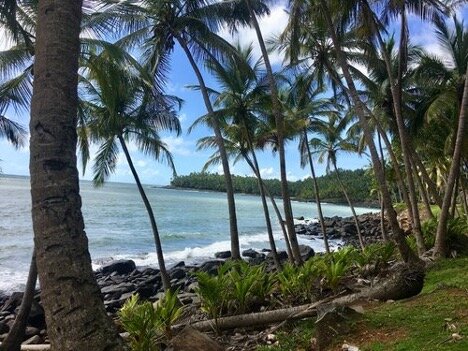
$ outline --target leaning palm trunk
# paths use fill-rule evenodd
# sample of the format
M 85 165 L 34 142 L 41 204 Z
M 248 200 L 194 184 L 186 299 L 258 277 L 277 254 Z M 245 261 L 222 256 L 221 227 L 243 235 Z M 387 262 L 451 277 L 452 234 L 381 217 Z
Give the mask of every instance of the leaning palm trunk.
M 396 122 L 402 151 L 403 160 L 406 171 L 406 183 L 408 188 L 409 198 L 409 202 L 408 211 L 411 207 L 412 216 L 411 214 L 412 230 L 416 240 L 418 252 L 421 256 L 426 250 L 424 240 L 422 236 L 420 217 L 413 174 L 413 169 L 410 158 L 410 142 L 402 116 L 402 88 L 403 90 L 402 79 L 404 66 L 403 62 L 406 62 L 407 30 L 407 26 L 405 10 L 404 7 L 401 14 L 401 21 L 400 44 L 399 57 L 398 78 L 396 84 L 394 79 L 389 56 L 385 49 L 384 43 L 379 31 L 380 30 L 376 30 L 377 37 L 383 56 L 388 76 Z
M 262 180 L 262 186 L 264 190 L 266 195 L 268 196 L 276 214 L 282 231 L 285 242 L 286 249 L 288 254 L 288 258 L 291 264 L 294 264 L 294 258 L 292 252 L 291 246 L 289 240 L 286 227 L 280 211 L 276 202 L 274 198 Z
M 303 131 L 304 137 L 304 142 L 306 146 L 307 150 L 308 159 L 311 171 L 312 178 L 314 187 L 315 197 L 319 219 L 321 227 L 323 233 L 324 243 L 326 253 L 330 253 L 330 251 L 327 234 L 326 230 L 325 221 L 322 210 L 321 201 L 320 196 L 319 189 L 315 173 L 312 156 L 308 140 L 307 131 L 305 130 Z
M 169 291 L 171 287 L 169 276 L 166 269 L 161 242 L 154 214 L 150 203 L 147 197 L 138 175 L 135 168 L 123 136 L 119 134 L 118 138 L 136 183 L 141 197 L 143 201 L 149 217 L 154 239 L 159 267 L 164 290 Z
M 33 253 L 26 285 L 21 304 L 13 325 L 10 330 L 6 338 L 2 343 L 0 347 L 0 351 L 20 351 L 22 342 L 25 334 L 28 319 L 34 299 L 34 296 L 37 279 L 37 271 L 35 253 L 34 251 Z
M 375 175 L 382 193 L 388 217 L 392 230 L 392 238 L 395 242 L 400 252 L 402 259 L 406 262 L 414 262 L 418 261 L 418 257 L 414 253 L 409 246 L 402 230 L 399 225 L 395 211 L 393 207 L 391 197 L 386 183 L 382 165 L 379 159 L 373 138 L 364 112 L 363 103 L 360 98 L 356 88 L 343 52 L 335 30 L 328 6 L 326 0 L 319 0 L 323 10 L 322 14 L 325 18 L 336 53 L 338 62 L 342 70 L 345 79 L 357 114 L 370 152 Z
M 263 181 L 260 173 L 257 159 L 255 153 L 253 149 L 251 149 L 252 161 L 248 158 L 248 155 L 244 154 L 244 157 L 250 166 L 257 178 L 262 205 L 264 213 L 267 230 L 268 238 L 271 251 L 275 265 L 278 271 L 281 269 L 281 264 L 277 253 L 276 246 L 274 238 L 268 206 L 266 199 L 265 192 L 263 186 Z
M 48 334 L 52 350 L 70 350 L 119 351 L 124 349 L 115 326 L 107 315 L 92 268 L 81 208 L 76 152 L 77 138 L 77 118 L 78 96 L 77 92 L 80 43 L 79 39 L 82 1 L 39 0 L 38 4 L 33 89 L 30 126 L 30 162 L 32 213 L 37 270 L 41 288 L 41 302 L 44 308 Z
M 426 211 L 427 217 L 428 215 L 431 219 L 435 219 L 435 217 L 432 211 L 430 204 L 428 192 L 427 192 L 422 180 L 418 172 L 417 168 L 413 159 L 412 158 L 413 169 L 415 173 L 414 175 L 416 179 L 420 192 Z
M 185 40 L 181 37 L 176 37 L 185 53 L 197 77 L 205 105 L 206 108 L 210 117 L 210 122 L 215 134 L 215 141 L 218 147 L 219 152 L 223 169 L 226 188 L 226 192 L 228 204 L 230 227 L 231 251 L 231 257 L 234 259 L 241 259 L 238 229 L 234 195 L 234 191 L 227 154 L 219 123 L 214 116 L 214 111 L 209 97 L 207 88 L 202 75 Z
M 286 225 L 290 241 L 293 257 L 298 265 L 302 264 L 302 259 L 300 253 L 296 232 L 295 231 L 294 222 L 286 171 L 286 162 L 284 144 L 284 120 L 279 103 L 278 94 L 276 83 L 266 47 L 256 16 L 252 9 L 250 0 L 245 0 L 252 23 L 254 27 L 264 62 L 271 94 L 273 112 L 276 121 L 278 145 L 278 151 L 280 162 L 280 172 L 283 203 Z
M 336 165 L 336 162 L 333 162 L 333 166 L 335 171 L 336 176 L 341 188 L 344 195 L 352 212 L 357 232 L 358 238 L 362 251 L 364 251 L 365 247 L 360 227 L 358 218 L 353 204 L 349 197 L 349 196 L 343 183 L 338 169 Z
M 467 66 L 462 102 L 460 111 L 454 150 L 451 167 L 447 181 L 446 190 L 443 201 L 438 224 L 434 248 L 434 257 L 441 257 L 445 255 L 447 250 L 447 227 L 450 204 L 454 186 L 460 170 L 461 154 L 465 135 L 466 121 L 466 116 L 468 112 L 468 68 Z

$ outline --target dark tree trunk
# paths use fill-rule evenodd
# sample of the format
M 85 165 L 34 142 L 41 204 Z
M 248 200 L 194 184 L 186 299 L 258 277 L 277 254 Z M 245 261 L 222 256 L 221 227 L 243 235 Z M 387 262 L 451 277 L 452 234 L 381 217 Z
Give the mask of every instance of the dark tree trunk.
M 151 205 L 147 197 L 138 175 L 123 137 L 119 134 L 118 138 L 121 145 L 127 161 L 131 170 L 133 176 L 137 185 L 138 190 L 143 201 L 144 205 L 149 217 L 154 239 L 159 267 L 164 290 L 168 292 L 171 288 L 170 279 L 166 269 L 162 246 L 159 233 L 156 222 L 153 210 Z
M 257 159 L 254 151 L 252 148 L 251 152 L 252 156 L 252 162 L 248 161 L 248 162 L 257 178 L 262 205 L 264 213 L 267 230 L 268 237 L 271 251 L 275 265 L 278 271 L 281 270 L 281 263 L 278 256 L 272 228 L 270 216 L 267 202 L 265 192 L 263 186 L 263 181 L 261 176 L 259 167 Z
M 266 47 L 256 16 L 252 9 L 250 0 L 245 0 L 250 16 L 252 25 L 254 27 L 265 65 L 268 82 L 271 92 L 273 112 L 276 121 L 278 144 L 278 151 L 280 162 L 280 171 L 282 194 L 286 225 L 290 241 L 293 256 L 297 264 L 302 264 L 302 259 L 300 253 L 296 232 L 295 231 L 293 215 L 288 184 L 287 180 L 286 163 L 284 144 L 284 119 L 279 102 L 278 93 L 276 83 Z
M 49 339 L 53 350 L 75 350 L 112 351 L 123 350 L 123 345 L 112 322 L 106 313 L 100 292 L 93 273 L 81 209 L 76 154 L 77 136 L 76 132 L 78 99 L 77 95 L 80 22 L 82 1 L 63 1 L 39 0 L 36 38 L 33 91 L 30 126 L 30 165 L 33 225 L 37 268 L 41 289 L 41 301 L 44 307 Z
M 270 199 L 270 201 L 272 204 L 282 230 L 283 236 L 285 243 L 288 255 L 288 258 L 291 263 L 294 264 L 294 258 L 292 252 L 291 246 L 289 240 L 286 227 L 280 211 L 276 202 L 274 198 L 271 194 L 263 181 L 262 180 L 262 185 L 264 190 L 266 194 Z
M 466 117 L 468 109 L 468 67 L 465 76 L 465 80 L 464 89 L 457 130 L 454 152 L 452 157 L 452 161 L 446 187 L 446 190 L 443 201 L 438 224 L 434 249 L 434 257 L 441 257 L 445 255 L 447 250 L 447 228 L 450 202 L 455 182 L 458 177 L 460 166 L 462 149 L 466 132 L 465 133 L 466 123 Z
M 229 215 L 231 247 L 231 255 L 232 259 L 241 259 L 237 219 L 234 195 L 234 191 L 232 181 L 228 159 L 220 127 L 218 120 L 214 116 L 214 111 L 209 97 L 207 88 L 202 75 L 185 40 L 178 36 L 177 39 L 185 53 L 197 77 L 204 102 L 210 118 L 211 125 L 215 134 L 216 145 L 217 144 L 221 159 L 224 175 Z
M 424 185 L 421 178 L 418 173 L 418 170 L 413 160 L 412 159 L 413 169 L 415 173 L 414 175 L 417 181 L 418 186 L 420 191 L 421 197 L 424 204 L 425 205 L 426 213 L 430 218 L 435 219 L 435 217 L 432 211 L 430 203 L 428 194 Z
M 304 140 L 306 145 L 309 163 L 314 187 L 315 197 L 319 219 L 324 238 L 324 243 L 326 253 L 330 253 L 330 251 L 327 234 L 326 230 L 325 221 L 322 210 L 319 189 L 315 173 L 312 156 L 308 139 L 307 132 L 305 129 L 303 132 L 304 136 Z
M 356 228 L 359 241 L 361 249 L 363 252 L 365 249 L 365 247 L 360 227 L 358 218 L 351 200 L 349 197 L 343 182 L 342 182 L 339 171 L 337 167 L 335 162 L 333 162 L 333 166 L 336 174 L 336 176 L 341 188 L 344 195 L 352 212 Z
M 373 138 L 364 112 L 363 103 L 360 98 L 351 75 L 333 24 L 331 13 L 325 0 L 319 0 L 323 10 L 322 13 L 326 22 L 336 53 L 338 62 L 343 72 L 354 107 L 359 119 L 371 156 L 375 175 L 381 190 L 387 213 L 387 217 L 390 223 L 392 230 L 392 238 L 395 242 L 400 252 L 401 256 L 405 262 L 418 262 L 418 258 L 407 244 L 405 236 L 398 223 L 397 217 L 392 205 L 392 201 L 385 180 L 382 165 L 379 159 Z
M 35 290 L 37 279 L 37 271 L 35 255 L 33 251 L 29 272 L 25 289 L 21 304 L 16 316 L 14 323 L 9 332 L 5 340 L 1 343 L 0 350 L 3 351 L 20 351 L 22 342 L 24 338 L 28 319 L 34 299 Z

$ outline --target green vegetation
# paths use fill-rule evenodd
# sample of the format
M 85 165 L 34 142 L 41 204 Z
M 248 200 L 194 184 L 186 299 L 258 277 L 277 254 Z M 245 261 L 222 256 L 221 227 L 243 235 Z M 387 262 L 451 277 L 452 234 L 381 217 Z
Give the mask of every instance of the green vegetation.
M 392 303 L 371 303 L 364 306 L 365 312 L 362 320 L 351 322 L 349 332 L 341 334 L 329 349 L 334 350 L 338 348 L 345 342 L 357 346 L 364 351 L 385 351 L 396 350 L 400 351 L 429 350 L 465 351 L 468 347 L 468 294 L 468 282 L 466 271 L 468 264 L 468 257 L 440 261 L 429 270 L 422 293 L 413 298 Z M 258 351 L 285 351 L 308 350 L 314 330 L 314 321 L 303 321 L 292 323 L 278 334 L 278 345 L 258 347 Z M 454 333 L 460 335 L 462 339 L 450 337 Z
M 377 203 L 376 197 L 371 195 L 372 183 L 372 177 L 370 173 L 362 169 L 356 170 L 340 170 L 340 175 L 350 196 L 355 202 L 366 203 Z M 203 173 L 192 173 L 188 175 L 174 177 L 171 182 L 171 186 L 179 188 L 187 188 L 204 190 L 225 191 L 224 180 L 223 176 L 217 174 Z M 317 178 L 322 200 L 326 202 L 342 203 L 346 203 L 346 199 L 340 189 L 336 184 L 336 180 L 335 171 L 331 173 Z M 313 186 L 311 178 L 294 182 L 289 182 L 289 187 L 293 198 L 310 201 L 314 200 L 313 190 Z M 235 193 L 259 194 L 257 179 L 253 177 L 232 176 Z M 264 181 L 271 194 L 275 196 L 281 196 L 281 182 L 276 179 L 265 179 Z
M 169 289 L 161 299 L 154 304 L 148 301 L 140 301 L 138 295 L 133 295 L 126 302 L 120 310 L 118 314 L 121 325 L 129 335 L 130 346 L 132 351 L 158 351 L 162 342 L 171 339 L 172 335 L 171 327 L 182 315 L 183 309 L 177 297 L 177 291 L 173 292 Z

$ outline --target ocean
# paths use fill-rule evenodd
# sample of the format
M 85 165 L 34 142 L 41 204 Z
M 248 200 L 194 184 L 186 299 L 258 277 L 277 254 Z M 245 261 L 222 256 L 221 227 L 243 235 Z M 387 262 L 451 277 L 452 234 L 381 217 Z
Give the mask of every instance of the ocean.
M 81 181 L 80 186 L 83 205 L 82 210 L 94 269 L 98 269 L 104 263 L 117 259 L 133 259 L 138 266 L 158 266 L 148 217 L 135 184 L 106 183 L 104 187 L 96 188 L 88 181 Z M 230 250 L 228 213 L 225 193 L 203 191 L 167 189 L 153 186 L 144 186 L 154 210 L 168 266 L 182 260 L 188 263 L 195 263 L 212 258 L 216 251 Z M 0 175 L 0 292 L 10 292 L 24 288 L 29 266 L 33 243 L 29 178 L 12 176 Z M 260 249 L 269 247 L 261 203 L 259 196 L 236 194 L 236 203 L 241 249 Z M 316 204 L 293 201 L 294 216 L 314 219 L 316 215 Z M 323 204 L 324 216 L 350 216 L 351 212 L 347 206 Z M 280 227 L 272 208 L 271 215 L 275 235 L 279 248 L 284 248 Z M 299 236 L 300 243 L 309 245 L 317 251 L 324 251 L 322 241 Z M 358 214 L 374 211 L 368 208 L 355 208 Z M 340 242 L 332 241 L 332 247 L 337 247 Z

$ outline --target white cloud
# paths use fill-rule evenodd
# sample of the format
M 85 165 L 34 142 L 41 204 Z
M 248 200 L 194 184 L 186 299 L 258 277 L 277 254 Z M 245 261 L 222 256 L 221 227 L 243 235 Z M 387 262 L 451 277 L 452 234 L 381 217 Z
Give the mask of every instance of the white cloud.
M 269 39 L 274 35 L 278 35 L 283 31 L 287 24 L 289 16 L 285 11 L 285 7 L 283 4 L 279 4 L 271 9 L 270 15 L 259 18 L 259 25 L 262 32 L 262 35 L 265 41 Z M 239 29 L 239 31 L 234 36 L 230 34 L 228 29 L 224 28 L 219 34 L 220 35 L 231 43 L 236 43 L 238 40 L 242 46 L 246 46 L 252 43 L 254 48 L 254 54 L 255 58 L 261 57 L 261 53 L 256 34 L 254 29 L 249 27 L 244 27 Z M 281 64 L 284 58 L 277 52 L 270 53 L 269 57 L 272 64 Z
M 137 160 L 136 163 L 137 166 L 143 168 L 147 166 L 149 164 L 144 160 Z
M 271 179 L 279 177 L 273 168 L 274 167 L 269 167 L 267 168 L 261 168 L 260 170 L 260 174 L 263 179 Z
M 192 150 L 194 147 L 193 142 L 184 140 L 184 137 L 179 137 L 170 136 L 162 138 L 162 141 L 166 144 L 168 149 L 173 155 L 184 156 L 188 156 L 193 155 L 193 151 Z

